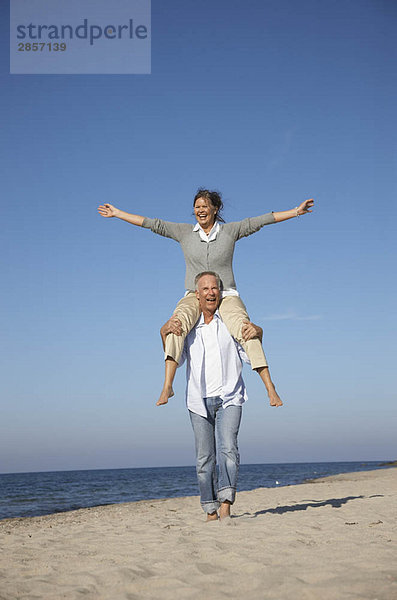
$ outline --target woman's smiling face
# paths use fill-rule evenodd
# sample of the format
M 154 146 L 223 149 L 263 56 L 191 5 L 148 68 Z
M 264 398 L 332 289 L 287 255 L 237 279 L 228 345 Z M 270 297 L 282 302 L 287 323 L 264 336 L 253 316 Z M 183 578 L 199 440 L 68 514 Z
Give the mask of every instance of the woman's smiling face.
M 211 201 L 204 198 L 198 198 L 195 202 L 194 206 L 194 210 L 195 216 L 197 221 L 204 230 L 208 230 L 211 229 L 215 222 L 217 211 L 217 209 L 212 205 Z

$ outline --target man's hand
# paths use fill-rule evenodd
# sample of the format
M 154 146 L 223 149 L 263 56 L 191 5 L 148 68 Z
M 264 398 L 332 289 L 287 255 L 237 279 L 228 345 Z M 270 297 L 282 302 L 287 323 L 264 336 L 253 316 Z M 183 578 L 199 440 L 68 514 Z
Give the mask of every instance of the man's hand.
M 180 336 L 182 335 L 182 325 L 180 320 L 176 317 L 172 316 L 160 329 L 160 333 L 164 350 L 165 346 L 166 336 L 171 333 Z
M 164 336 L 165 335 L 172 333 L 176 335 L 181 336 L 182 334 L 182 326 L 181 322 L 177 317 L 173 316 L 162 326 L 161 331 Z
M 256 338 L 262 340 L 263 332 L 262 328 L 256 325 L 251 322 L 248 321 L 243 325 L 242 330 L 242 336 L 245 342 L 246 341 Z

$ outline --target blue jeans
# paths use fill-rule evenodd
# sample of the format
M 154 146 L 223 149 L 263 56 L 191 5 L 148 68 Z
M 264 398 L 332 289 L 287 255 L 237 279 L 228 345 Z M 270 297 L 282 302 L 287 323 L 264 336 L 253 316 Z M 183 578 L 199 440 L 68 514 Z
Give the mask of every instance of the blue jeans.
M 197 473 L 202 507 L 205 513 L 214 513 L 219 507 L 221 503 L 227 501 L 233 503 L 235 499 L 237 481 L 239 466 L 239 456 L 237 438 L 241 419 L 242 407 L 232 405 L 225 408 L 222 407 L 222 400 L 219 396 L 203 398 L 207 409 L 207 418 L 189 411 L 195 438 L 197 466 Z M 218 476 L 216 467 L 218 461 Z

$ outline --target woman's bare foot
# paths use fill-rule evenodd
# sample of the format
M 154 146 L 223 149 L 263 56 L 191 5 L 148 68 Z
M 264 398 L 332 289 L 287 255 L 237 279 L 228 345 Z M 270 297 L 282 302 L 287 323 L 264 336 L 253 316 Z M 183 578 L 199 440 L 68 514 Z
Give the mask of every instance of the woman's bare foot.
M 267 367 L 261 367 L 254 369 L 257 371 L 266 387 L 270 402 L 270 405 L 278 407 L 283 405 L 283 403 L 279 396 L 271 379 L 269 368 Z
M 284 405 L 283 404 L 283 403 L 276 391 L 275 389 L 268 392 L 270 403 L 271 406 L 276 406 L 276 407 Z
M 159 399 L 156 404 L 158 406 L 163 405 L 168 403 L 168 399 L 174 396 L 174 392 L 172 388 L 172 386 L 164 386 L 159 398 Z

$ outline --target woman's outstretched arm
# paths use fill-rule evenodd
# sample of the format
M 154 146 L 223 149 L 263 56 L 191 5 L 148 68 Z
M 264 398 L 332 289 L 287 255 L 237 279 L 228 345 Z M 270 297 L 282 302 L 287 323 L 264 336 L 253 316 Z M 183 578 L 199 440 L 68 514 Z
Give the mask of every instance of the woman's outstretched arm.
M 312 212 L 311 208 L 313 207 L 314 203 L 314 199 L 308 199 L 301 203 L 298 207 L 285 211 L 277 212 L 273 212 L 273 217 L 274 215 L 275 222 L 280 222 L 292 218 L 297 217 L 309 212 Z
M 145 217 L 128 213 L 119 209 L 108 203 L 105 204 L 98 207 L 98 212 L 104 217 L 116 217 L 129 223 L 138 226 L 142 226 Z

